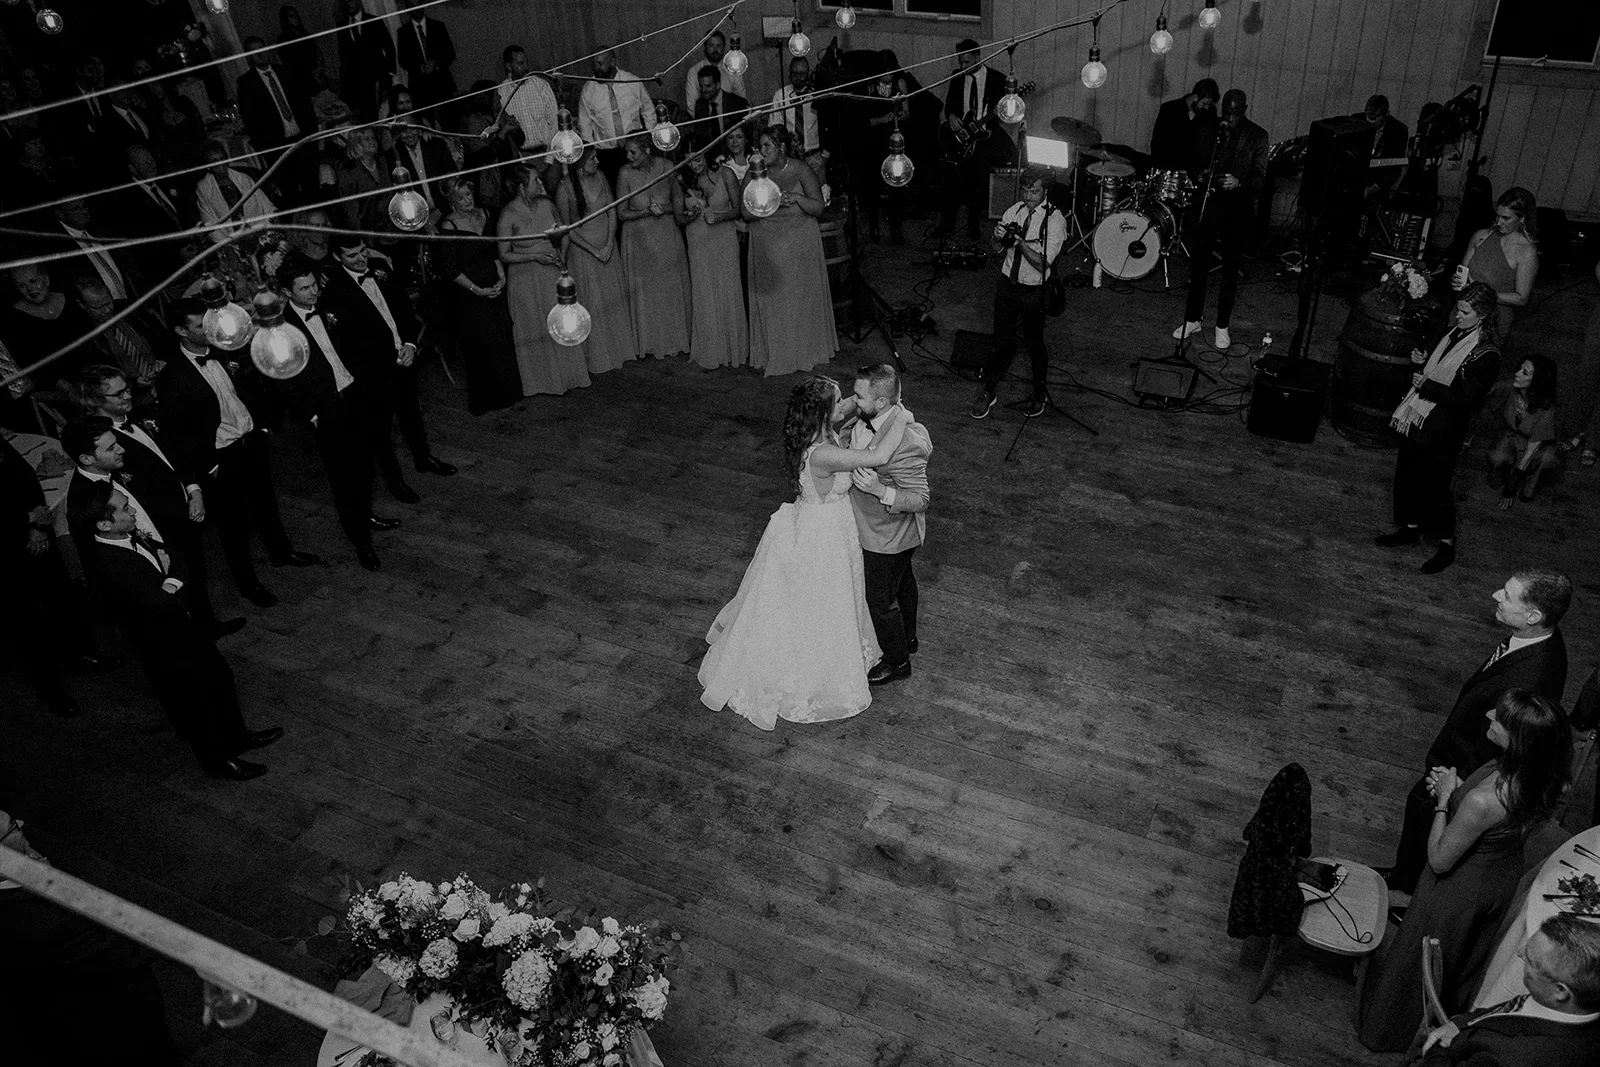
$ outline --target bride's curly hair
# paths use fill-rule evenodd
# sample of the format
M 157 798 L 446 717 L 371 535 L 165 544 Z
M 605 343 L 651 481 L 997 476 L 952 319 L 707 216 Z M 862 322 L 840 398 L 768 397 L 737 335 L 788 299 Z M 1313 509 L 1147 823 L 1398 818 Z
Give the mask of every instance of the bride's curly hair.
M 791 393 L 783 423 L 785 461 L 786 469 L 795 491 L 799 493 L 806 450 L 824 436 L 830 427 L 839 392 L 839 385 L 829 377 L 813 375 L 795 387 Z

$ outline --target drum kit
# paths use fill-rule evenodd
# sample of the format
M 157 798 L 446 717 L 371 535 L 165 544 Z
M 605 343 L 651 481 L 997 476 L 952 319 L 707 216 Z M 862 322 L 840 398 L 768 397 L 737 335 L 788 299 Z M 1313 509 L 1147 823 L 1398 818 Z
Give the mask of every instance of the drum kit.
M 1095 285 L 1103 274 L 1124 281 L 1140 280 L 1160 265 L 1168 288 L 1170 283 L 1167 261 L 1174 251 L 1184 250 L 1181 239 L 1184 215 L 1195 199 L 1197 189 L 1187 173 L 1174 170 L 1152 170 L 1141 177 L 1135 165 L 1103 142 L 1099 131 L 1088 123 L 1062 116 L 1051 121 L 1053 133 L 1073 146 L 1076 155 L 1096 160 L 1082 168 L 1083 173 L 1064 187 L 1070 189 L 1070 205 L 1064 209 L 1074 228 L 1075 242 L 1067 251 L 1087 246 L 1095 261 Z M 1077 209 L 1081 185 L 1085 209 L 1081 217 Z M 1091 221 L 1086 230 L 1082 218 Z

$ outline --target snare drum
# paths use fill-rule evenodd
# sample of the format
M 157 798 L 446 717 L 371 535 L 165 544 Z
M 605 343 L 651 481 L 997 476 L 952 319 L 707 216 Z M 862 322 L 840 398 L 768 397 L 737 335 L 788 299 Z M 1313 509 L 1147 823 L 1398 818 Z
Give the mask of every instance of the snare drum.
M 1186 172 L 1175 170 L 1158 170 L 1151 173 L 1149 183 L 1151 194 L 1155 200 L 1179 209 L 1187 208 L 1192 202 L 1194 183 Z
M 1098 193 L 1096 203 L 1096 220 L 1100 219 L 1115 211 L 1132 189 L 1129 181 L 1135 174 L 1134 167 L 1119 160 L 1108 160 L 1092 164 L 1085 169 L 1098 183 Z
M 1162 250 L 1171 240 L 1176 230 L 1175 216 L 1167 206 L 1159 202 L 1143 204 L 1140 210 L 1123 210 L 1108 214 L 1096 227 L 1093 234 L 1094 254 L 1104 273 L 1118 279 L 1129 280 L 1139 279 L 1150 273 L 1159 263 Z

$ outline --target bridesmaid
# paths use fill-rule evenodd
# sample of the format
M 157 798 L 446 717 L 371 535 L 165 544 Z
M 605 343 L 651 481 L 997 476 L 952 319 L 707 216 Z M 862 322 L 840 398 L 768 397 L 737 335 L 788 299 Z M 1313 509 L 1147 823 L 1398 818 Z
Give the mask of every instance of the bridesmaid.
M 735 178 L 735 191 L 741 191 L 752 159 L 749 154 L 750 134 L 750 123 L 742 123 L 727 133 L 722 145 L 725 154 L 721 160 L 721 168 L 730 170 Z M 737 233 L 739 249 L 740 291 L 746 316 L 748 316 L 748 267 L 749 233 L 748 224 L 741 211 L 734 224 Z
M 514 404 L 521 398 L 521 383 L 513 345 L 511 324 L 504 294 L 507 277 L 494 242 L 475 239 L 487 232 L 489 213 L 477 205 L 475 184 L 470 177 L 459 177 L 448 183 L 449 213 L 439 224 L 440 235 L 462 235 L 468 239 L 435 242 L 433 251 L 435 270 L 447 289 L 458 346 L 466 371 L 469 413 L 478 415 Z
M 690 349 L 691 292 L 688 262 L 683 239 L 674 218 L 682 191 L 670 176 L 671 164 L 651 154 L 645 135 L 633 135 L 624 143 L 628 163 L 619 171 L 617 196 L 627 198 L 619 208 L 623 261 L 627 276 L 638 353 L 659 358 L 671 354 L 687 354 Z
M 1483 282 L 1495 291 L 1497 299 L 1495 314 L 1496 335 L 1504 355 L 1518 307 L 1527 306 L 1538 270 L 1536 201 L 1532 193 L 1522 187 L 1511 187 L 1497 199 L 1495 224 L 1473 234 L 1461 264 L 1456 268 L 1452 284 L 1458 293 L 1473 281 Z
M 726 166 L 710 171 L 703 150 L 687 158 L 680 223 L 684 226 L 691 272 L 694 344 L 692 358 L 700 367 L 743 366 L 749 360 L 746 314 L 742 295 L 735 283 L 739 276 L 739 246 L 734 224 L 739 215 L 739 185 L 734 175 Z
M 500 259 L 506 265 L 508 294 L 518 368 L 524 395 L 565 393 L 568 389 L 590 385 L 582 346 L 561 346 L 549 335 L 547 317 L 555 302 L 562 258 L 549 237 L 541 236 L 557 224 L 556 213 L 540 176 L 530 165 L 512 166 L 504 188 L 510 199 L 499 217 Z
M 591 312 L 592 328 L 585 345 L 589 373 L 597 374 L 612 370 L 638 356 L 627 283 L 617 238 L 617 212 L 614 208 L 567 233 L 566 260 L 577 289 L 578 301 Z M 578 163 L 568 167 L 557 192 L 557 206 L 564 223 L 570 224 L 614 200 L 611 186 L 600 169 L 597 148 L 588 144 Z
M 759 150 L 769 177 L 781 190 L 779 209 L 766 219 L 758 218 L 744 209 L 750 222 L 749 287 L 750 363 L 770 377 L 807 369 L 831 360 L 838 347 L 833 309 L 818 219 L 824 208 L 819 181 L 809 164 L 789 158 L 790 132 L 782 126 L 770 126 L 760 132 Z

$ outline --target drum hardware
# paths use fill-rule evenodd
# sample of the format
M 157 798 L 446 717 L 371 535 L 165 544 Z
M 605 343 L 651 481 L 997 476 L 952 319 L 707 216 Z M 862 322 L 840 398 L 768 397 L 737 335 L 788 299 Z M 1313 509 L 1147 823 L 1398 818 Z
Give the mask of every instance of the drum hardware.
M 1119 210 L 1107 215 L 1094 229 L 1093 250 L 1099 269 L 1117 279 L 1130 281 L 1145 277 L 1159 265 L 1163 268 L 1166 287 L 1170 289 L 1170 275 L 1167 269 L 1167 261 L 1177 227 L 1176 219 L 1171 210 L 1159 202 L 1144 202 L 1137 209 Z

